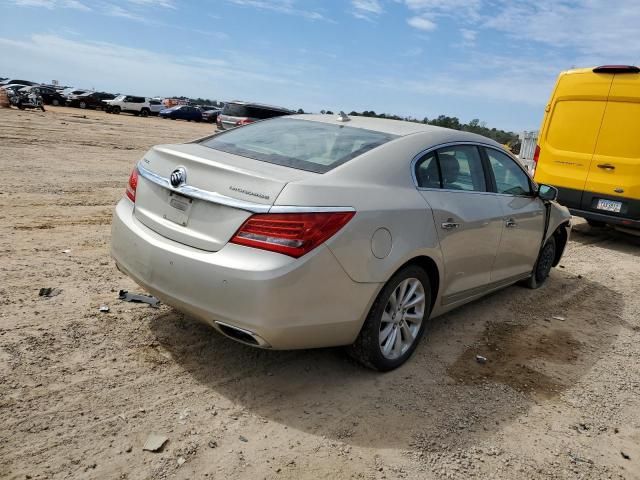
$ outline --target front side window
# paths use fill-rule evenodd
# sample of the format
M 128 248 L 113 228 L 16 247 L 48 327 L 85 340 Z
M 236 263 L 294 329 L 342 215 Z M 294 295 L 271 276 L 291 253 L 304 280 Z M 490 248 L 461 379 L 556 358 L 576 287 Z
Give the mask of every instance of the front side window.
M 531 186 L 529 178 L 523 170 L 518 166 L 514 160 L 507 155 L 493 149 L 487 148 L 485 150 L 487 154 L 495 180 L 497 193 L 524 196 L 528 196 L 532 194 Z
M 270 163 L 318 173 L 324 173 L 397 137 L 387 133 L 346 126 L 313 121 L 280 117 L 248 125 L 241 128 L 230 130 L 202 141 L 202 145 L 213 149 Z

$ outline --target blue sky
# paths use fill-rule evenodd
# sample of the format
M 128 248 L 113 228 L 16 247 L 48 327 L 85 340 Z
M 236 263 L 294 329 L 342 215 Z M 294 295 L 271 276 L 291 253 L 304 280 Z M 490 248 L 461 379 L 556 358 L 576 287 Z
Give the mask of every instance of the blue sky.
M 182 95 L 222 100 L 245 99 L 316 111 L 323 109 L 352 111 L 365 109 L 424 118 L 444 114 L 458 116 L 463 122 L 477 117 L 491 126 L 512 130 L 537 129 L 558 71 L 576 66 L 617 63 L 640 64 L 640 1 L 489 0 L 0 0 L 0 75 L 43 81 L 56 79 L 65 84 L 108 91 L 151 96 Z

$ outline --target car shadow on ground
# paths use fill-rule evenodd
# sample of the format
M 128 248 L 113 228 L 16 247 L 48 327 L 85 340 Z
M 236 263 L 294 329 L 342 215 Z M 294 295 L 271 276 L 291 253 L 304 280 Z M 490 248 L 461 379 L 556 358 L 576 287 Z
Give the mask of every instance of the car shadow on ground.
M 616 313 L 622 310 L 622 297 L 610 289 L 563 270 L 554 272 L 547 285 L 534 291 L 517 286 L 510 287 L 432 321 L 431 328 L 408 363 L 395 371 L 383 374 L 370 371 L 353 362 L 339 349 L 279 352 L 254 349 L 224 338 L 209 327 L 187 319 L 173 311 L 152 318 L 149 327 L 162 348 L 168 350 L 175 362 L 202 385 L 234 402 L 250 413 L 305 432 L 358 445 L 380 448 L 437 449 L 470 444 L 497 432 L 526 412 L 533 405 L 552 399 L 577 383 L 608 351 L 622 324 Z M 486 363 L 477 362 L 476 354 L 486 358 Z
M 640 230 L 635 234 L 620 230 L 611 226 L 597 227 L 593 227 L 585 223 L 578 223 L 573 227 L 570 239 L 582 245 L 597 245 L 609 249 L 615 250 L 621 253 L 625 253 L 635 255 L 640 255 Z

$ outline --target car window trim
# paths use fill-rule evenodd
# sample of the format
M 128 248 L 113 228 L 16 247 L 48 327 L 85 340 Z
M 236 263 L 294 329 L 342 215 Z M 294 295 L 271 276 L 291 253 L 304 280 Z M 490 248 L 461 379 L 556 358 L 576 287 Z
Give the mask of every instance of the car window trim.
M 510 155 L 505 151 L 494 147 L 484 146 L 480 150 L 486 162 L 491 180 L 492 187 L 496 195 L 523 198 L 534 198 L 537 189 L 537 185 L 530 176 L 528 172 L 520 163 L 517 159 Z M 505 193 L 501 193 L 497 191 L 497 184 L 495 177 L 486 148 L 491 148 L 499 153 L 503 154 L 512 160 L 517 167 L 523 172 L 528 180 L 530 191 L 529 195 L 517 195 Z
M 470 141 L 458 141 L 456 142 L 446 142 L 441 144 L 433 145 L 421 151 L 413 157 L 410 166 L 410 172 L 413 183 L 417 190 L 422 191 L 441 191 L 462 193 L 485 194 L 508 196 L 514 197 L 514 195 L 508 194 L 501 194 L 494 191 L 488 191 L 484 192 L 437 188 L 419 187 L 416 174 L 416 168 L 417 162 L 430 152 L 443 148 L 459 145 L 475 145 L 480 151 L 481 159 L 484 153 L 481 148 L 489 148 L 505 154 L 514 160 L 527 176 L 532 187 L 532 191 L 536 191 L 537 187 L 537 183 L 533 180 L 529 174 L 511 154 L 498 147 L 487 143 Z M 525 198 L 533 198 L 530 196 L 519 196 Z M 487 173 L 485 168 L 485 176 Z M 488 183 L 487 188 L 490 187 Z M 441 186 L 442 184 L 442 177 L 441 180 Z

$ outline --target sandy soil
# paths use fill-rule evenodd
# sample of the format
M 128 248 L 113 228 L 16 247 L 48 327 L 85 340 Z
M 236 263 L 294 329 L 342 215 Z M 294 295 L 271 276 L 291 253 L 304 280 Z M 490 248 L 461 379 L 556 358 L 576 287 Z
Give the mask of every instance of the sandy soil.
M 213 131 L 209 125 L 51 107 L 46 113 L 0 109 L 0 208 L 0 477 L 14 479 L 36 478 L 129 479 L 172 478 L 330 479 L 543 478 L 640 478 L 640 240 L 617 232 L 578 224 L 563 262 L 543 289 L 534 291 L 514 286 L 436 320 L 430 333 L 407 366 L 387 374 L 370 373 L 348 360 L 340 350 L 281 352 L 262 351 L 239 345 L 163 306 L 159 309 L 117 301 L 118 289 L 142 290 L 116 270 L 109 256 L 110 216 L 133 164 L 152 144 L 189 140 Z M 159 454 L 141 450 L 151 431 L 170 439 Z M 54 298 L 38 297 L 41 286 L 62 289 Z M 489 358 L 484 366 L 475 361 L 476 353 Z M 97 311 L 103 303 L 111 308 L 108 314 Z

